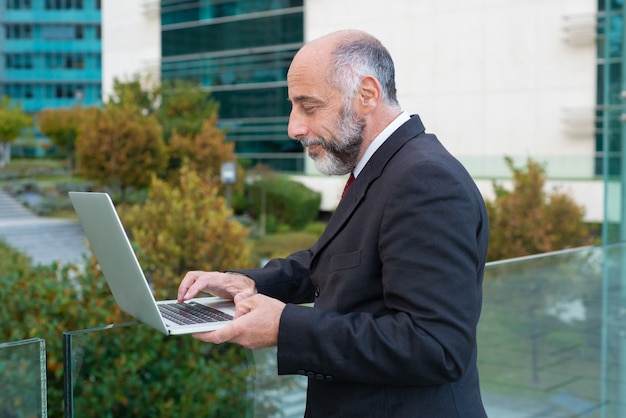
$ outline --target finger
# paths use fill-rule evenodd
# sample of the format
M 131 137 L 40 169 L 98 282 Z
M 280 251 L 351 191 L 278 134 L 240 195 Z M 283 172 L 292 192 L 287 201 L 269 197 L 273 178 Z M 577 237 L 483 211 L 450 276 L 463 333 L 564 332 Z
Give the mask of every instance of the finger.
M 199 271 L 189 271 L 184 277 L 179 286 L 178 290 L 177 299 L 179 303 L 185 301 L 185 295 L 187 295 L 191 286 L 195 283 L 199 275 Z
M 249 300 L 244 296 L 240 294 L 235 296 L 235 311 L 234 320 L 252 311 L 252 306 Z

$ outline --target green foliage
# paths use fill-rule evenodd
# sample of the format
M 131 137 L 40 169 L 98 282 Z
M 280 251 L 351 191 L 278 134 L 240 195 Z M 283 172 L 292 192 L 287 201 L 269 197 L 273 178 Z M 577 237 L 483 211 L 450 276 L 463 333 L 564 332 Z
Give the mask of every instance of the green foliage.
M 81 167 L 81 173 L 87 178 L 98 182 L 103 185 L 119 187 L 123 194 L 127 187 L 143 188 L 149 185 L 153 175 L 164 169 L 167 161 L 166 148 L 156 120 L 152 117 L 134 114 L 118 107 L 108 107 L 97 111 L 89 123 L 82 128 L 76 143 L 77 156 Z
M 28 115 L 14 102 L 7 96 L 0 97 L 0 168 L 5 167 L 10 161 L 10 144 L 29 128 L 32 126 L 32 118 Z
M 32 118 L 22 110 L 20 106 L 16 102 L 12 102 L 8 96 L 3 96 L 0 100 L 0 143 L 5 142 L 10 143 L 19 137 L 22 133 L 24 129 L 29 128 L 32 124 Z
M 174 186 L 163 181 L 155 179 L 150 189 L 147 201 L 142 205 L 137 205 L 122 211 L 123 222 L 130 231 L 133 240 L 141 250 L 142 263 L 151 276 L 159 297 L 173 298 L 176 294 L 179 281 L 186 272 L 192 270 L 222 270 L 247 267 L 250 251 L 246 243 L 248 232 L 240 223 L 232 219 L 224 198 L 218 195 L 218 189 L 216 185 L 201 178 L 185 164 L 181 170 L 179 184 Z
M 219 104 L 213 99 L 210 92 L 204 89 L 198 84 L 183 80 L 166 80 L 161 85 L 160 92 L 160 105 L 156 111 L 156 116 L 160 122 L 166 141 L 170 140 L 175 133 L 184 137 L 193 137 L 199 134 L 203 127 L 203 123 L 207 120 L 216 120 L 219 108 Z
M 107 107 L 116 107 L 128 112 L 140 115 L 149 115 L 153 113 L 156 107 L 157 97 L 157 89 L 145 88 L 143 84 L 147 84 L 149 80 L 143 83 L 138 74 L 136 74 L 129 80 L 123 81 L 117 78 L 114 79 L 113 92 L 108 99 L 107 103 Z
M 202 122 L 200 130 L 196 134 L 185 136 L 174 132 L 169 142 L 170 157 L 171 157 L 168 177 L 176 183 L 179 172 L 179 167 L 184 161 L 199 175 L 203 178 L 220 184 L 221 167 L 224 162 L 235 161 L 234 143 L 225 141 L 225 132 L 217 127 L 217 113 Z M 244 185 L 244 175 L 242 167 L 238 167 L 236 190 L 241 191 Z
M 62 151 L 66 153 L 67 157 L 67 169 L 70 176 L 72 174 L 75 145 L 81 126 L 89 123 L 90 115 L 94 115 L 98 110 L 95 108 L 72 107 L 72 108 L 47 109 L 40 112 L 37 116 L 37 122 L 39 130 L 45 135 Z
M 321 194 L 313 191 L 302 184 L 291 180 L 285 177 L 268 175 L 252 184 L 249 190 L 249 197 L 251 204 L 250 211 L 252 215 L 258 219 L 266 212 L 268 219 L 275 217 L 279 224 L 284 224 L 295 230 L 300 230 L 317 218 L 321 201 Z
M 513 191 L 508 191 L 502 186 L 494 182 L 495 200 L 486 202 L 490 221 L 490 238 L 488 254 L 488 261 L 517 257 L 591 244 L 592 239 L 584 220 L 584 209 L 569 196 L 556 190 L 548 193 L 544 191 L 545 180 L 544 169 L 537 163 L 528 158 L 526 170 L 515 168 L 511 158 L 506 158 L 506 162 L 513 175 Z
M 73 336 L 74 396 L 75 416 L 88 417 L 165 417 L 198 416 L 225 417 L 244 416 L 249 400 L 245 398 L 250 373 L 248 352 L 235 345 L 210 346 L 188 337 L 167 337 L 146 326 L 136 325 L 126 329 L 98 331 Z M 4 325 L 0 330 L 0 342 L 15 341 L 37 337 L 46 340 L 47 362 L 48 417 L 63 417 L 63 360 L 62 333 L 129 320 L 116 306 L 104 279 L 94 259 L 85 259 L 85 269 L 74 266 L 32 266 L 28 258 L 0 243 L 0 320 Z M 0 397 L 9 397 L 12 393 L 2 393 Z
M 83 112 L 87 113 L 91 111 L 87 108 L 75 107 L 69 108 L 47 109 L 38 113 L 37 118 L 38 129 L 45 135 L 51 139 L 54 144 L 69 152 L 74 150 L 75 143 L 81 124 L 85 118 Z

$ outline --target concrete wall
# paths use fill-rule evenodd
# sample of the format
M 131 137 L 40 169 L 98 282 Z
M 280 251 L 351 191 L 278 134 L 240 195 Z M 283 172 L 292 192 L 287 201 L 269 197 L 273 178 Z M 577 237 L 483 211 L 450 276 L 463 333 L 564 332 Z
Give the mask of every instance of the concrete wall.
M 102 5 L 102 96 L 104 101 L 108 100 L 112 92 L 114 78 L 124 81 L 128 81 L 138 74 L 146 85 L 160 82 L 161 35 L 159 6 L 160 2 L 156 0 L 131 1 L 125 0 L 103 0 Z
M 428 131 L 435 133 L 448 149 L 463 162 L 486 195 L 491 193 L 491 179 L 511 177 L 503 158 L 510 155 L 521 168 L 529 157 L 545 165 L 548 178 L 563 190 L 569 190 L 578 202 L 587 208 L 587 217 L 591 220 L 602 220 L 603 181 L 594 176 L 594 114 L 596 87 L 595 0 L 395 0 L 391 1 L 359 0 L 305 0 L 305 39 L 309 40 L 339 29 L 354 28 L 365 30 L 378 37 L 390 50 L 396 65 L 398 94 L 401 105 L 410 113 L 419 113 Z M 308 164 L 307 172 L 315 173 L 314 164 Z

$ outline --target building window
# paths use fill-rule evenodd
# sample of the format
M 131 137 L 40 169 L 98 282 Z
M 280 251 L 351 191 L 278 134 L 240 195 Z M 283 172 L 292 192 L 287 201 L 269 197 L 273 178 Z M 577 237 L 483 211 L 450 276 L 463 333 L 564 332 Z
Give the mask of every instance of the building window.
M 60 84 L 55 86 L 55 95 L 54 97 L 58 99 L 74 99 L 75 97 L 76 91 L 78 90 L 77 86 L 66 84 Z
M 83 0 L 45 0 L 45 9 L 50 10 L 70 10 L 75 9 L 80 10 L 84 9 Z
M 42 25 L 42 35 L 43 39 L 50 40 L 69 40 L 74 39 L 75 32 L 74 25 Z
M 623 6 L 621 1 L 611 1 L 607 3 L 601 0 L 598 4 L 599 9 L 597 31 L 598 29 L 597 46 L 597 80 L 596 145 L 595 174 L 599 176 L 606 174 L 613 176 L 624 175 L 621 168 L 624 155 L 622 136 L 623 124 L 622 120 L 623 108 L 622 90 L 623 32 Z
M 14 99 L 20 100 L 25 99 L 34 99 L 34 86 L 31 84 L 7 84 L 5 87 L 5 93 L 10 97 Z
M 32 26 L 28 24 L 10 24 L 6 26 L 6 39 L 32 39 Z
M 31 84 L 27 84 L 25 85 L 24 86 L 24 98 L 28 99 L 32 99 L 34 96 L 33 91 L 33 87 Z
M 17 10 L 24 9 L 28 10 L 32 9 L 32 4 L 31 0 L 7 0 L 6 8 L 9 10 Z
M 68 54 L 58 53 L 56 54 L 46 54 L 44 60 L 46 70 L 47 69 L 85 69 L 85 54 Z
M 28 54 L 6 54 L 6 69 L 32 69 L 33 67 L 32 59 L 32 55 Z

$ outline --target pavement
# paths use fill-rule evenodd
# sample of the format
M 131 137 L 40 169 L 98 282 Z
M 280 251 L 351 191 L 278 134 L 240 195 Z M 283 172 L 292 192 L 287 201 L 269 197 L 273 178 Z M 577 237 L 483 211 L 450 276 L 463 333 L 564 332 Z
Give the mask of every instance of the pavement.
M 81 262 L 84 254 L 89 252 L 85 235 L 79 222 L 75 220 L 41 217 L 35 214 L 4 191 L 0 190 L 0 239 L 12 247 L 27 254 L 32 260 L 34 264 L 48 265 L 55 261 L 64 264 Z

